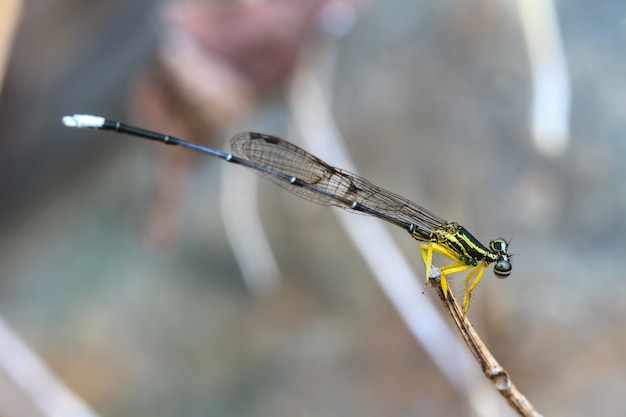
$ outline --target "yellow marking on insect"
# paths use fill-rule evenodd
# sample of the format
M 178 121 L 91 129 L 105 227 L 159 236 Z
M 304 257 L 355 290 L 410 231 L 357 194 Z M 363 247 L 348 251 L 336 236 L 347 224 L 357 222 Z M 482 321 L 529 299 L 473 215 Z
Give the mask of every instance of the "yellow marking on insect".
M 452 260 L 452 263 L 439 267 L 441 273 L 440 280 L 443 293 L 446 298 L 449 286 L 446 275 L 471 270 L 465 280 L 463 300 L 464 313 L 468 311 L 470 304 L 472 291 L 475 289 L 483 275 L 485 270 L 490 263 L 497 261 L 500 254 L 486 248 L 461 226 L 454 222 L 449 222 L 428 235 L 428 243 L 420 244 L 420 250 L 426 269 L 427 281 L 430 276 L 433 265 L 433 253 L 438 253 Z M 419 240 L 426 240 L 423 231 L 417 231 L 413 237 Z

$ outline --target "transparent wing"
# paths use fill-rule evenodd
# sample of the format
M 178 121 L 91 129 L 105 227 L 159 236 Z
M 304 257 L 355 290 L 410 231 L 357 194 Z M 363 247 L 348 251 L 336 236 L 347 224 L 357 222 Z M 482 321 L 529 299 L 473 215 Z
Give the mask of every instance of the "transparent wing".
M 241 158 L 268 169 L 269 171 L 253 170 L 258 174 L 270 180 L 294 194 L 318 204 L 337 206 L 352 212 L 371 215 L 404 227 L 408 224 L 414 224 L 430 231 L 445 224 L 444 220 L 418 205 L 396 194 L 381 188 L 357 175 L 341 169 L 333 167 L 299 147 L 291 143 L 274 136 L 250 132 L 235 135 L 231 141 L 232 150 Z M 353 209 L 353 203 L 357 203 L 367 210 Z M 297 182 L 289 182 L 292 177 L 298 178 Z

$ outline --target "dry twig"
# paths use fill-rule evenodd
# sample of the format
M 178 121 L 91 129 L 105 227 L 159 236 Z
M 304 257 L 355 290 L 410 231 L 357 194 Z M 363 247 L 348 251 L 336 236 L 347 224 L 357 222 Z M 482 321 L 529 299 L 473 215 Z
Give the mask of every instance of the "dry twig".
M 448 287 L 447 296 L 443 292 L 440 279 L 440 271 L 435 267 L 429 279 L 431 286 L 435 288 L 441 300 L 444 307 L 451 316 L 456 326 L 472 354 L 478 362 L 484 374 L 493 384 L 510 405 L 520 416 L 529 417 L 541 417 L 541 414 L 537 412 L 533 406 L 514 384 L 506 371 L 496 360 L 481 339 L 459 304 L 457 302 L 452 290 Z

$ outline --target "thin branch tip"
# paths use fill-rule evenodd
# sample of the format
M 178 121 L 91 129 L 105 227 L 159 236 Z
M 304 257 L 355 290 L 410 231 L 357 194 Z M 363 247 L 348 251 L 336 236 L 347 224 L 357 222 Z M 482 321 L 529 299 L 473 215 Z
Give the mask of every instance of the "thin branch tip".
M 470 351 L 477 361 L 484 374 L 492 383 L 509 404 L 520 416 L 529 417 L 540 417 L 541 415 L 535 410 L 533 406 L 517 388 L 514 384 L 506 370 L 499 364 L 481 339 L 466 315 L 466 311 L 464 311 L 458 303 L 451 289 L 447 288 L 447 293 L 444 293 L 441 282 L 441 273 L 431 271 L 428 281 L 437 292 L 444 308 L 450 315 Z

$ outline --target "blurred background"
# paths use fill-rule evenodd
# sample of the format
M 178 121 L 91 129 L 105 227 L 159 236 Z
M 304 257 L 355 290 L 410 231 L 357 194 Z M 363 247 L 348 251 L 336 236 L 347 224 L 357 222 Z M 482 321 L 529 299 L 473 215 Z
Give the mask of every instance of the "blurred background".
M 619 1 L 448 1 L 282 0 L 264 1 L 118 0 L 100 2 L 55 0 L 4 3 L 4 76 L 0 105 L 0 313 L 20 349 L 0 349 L 0 416 L 49 416 L 71 408 L 75 415 L 131 416 L 349 416 L 469 416 L 468 396 L 458 390 L 413 337 L 334 216 L 336 210 L 302 201 L 270 183 L 260 182 L 246 170 L 204 156 L 109 133 L 64 128 L 60 117 L 74 113 L 101 114 L 227 151 L 230 136 L 248 129 L 277 135 L 301 144 L 302 126 L 293 115 L 320 110 L 295 82 L 310 76 L 321 80 L 331 114 L 360 173 L 366 178 L 468 228 L 484 244 L 497 235 L 511 240 L 514 270 L 509 280 L 495 280 L 490 267 L 475 294 L 469 315 L 499 361 L 541 414 L 553 416 L 621 416 L 626 405 L 626 278 L 624 274 L 626 186 L 626 3 Z M 246 252 L 260 256 L 246 270 L 230 246 L 237 234 L 227 230 L 237 219 L 238 207 L 256 208 L 268 242 Z M 401 229 L 387 227 L 421 278 L 423 267 L 416 242 Z M 45 385 L 21 355 L 30 350 L 55 377 Z M 512 415 L 503 399 L 495 396 L 493 413 L 481 415 Z M 437 300 L 429 288 L 416 303 Z M 224 195 L 237 198 L 231 210 L 224 203 Z M 236 182 L 241 174 L 253 187 Z M 364 227 L 380 220 L 363 218 Z

